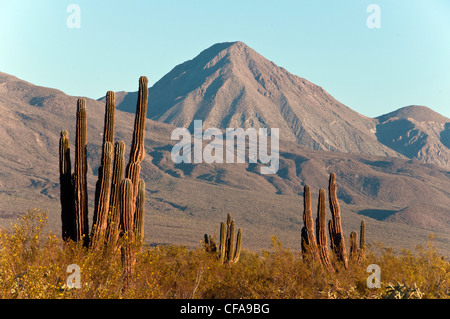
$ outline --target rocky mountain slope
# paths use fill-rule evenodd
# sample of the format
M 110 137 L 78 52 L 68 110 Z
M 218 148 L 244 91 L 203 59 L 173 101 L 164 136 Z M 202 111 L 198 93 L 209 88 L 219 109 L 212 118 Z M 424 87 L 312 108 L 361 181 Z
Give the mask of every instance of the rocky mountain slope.
M 252 249 L 268 248 L 271 235 L 275 235 L 292 248 L 299 248 L 302 223 L 302 186 L 311 185 L 315 201 L 320 187 L 326 188 L 329 172 L 337 172 L 338 196 L 342 206 L 344 230 L 348 233 L 357 228 L 361 218 L 366 220 L 368 241 L 379 241 L 395 247 L 412 247 L 416 244 L 424 244 L 430 232 L 437 234 L 437 248 L 450 256 L 450 171 L 436 165 L 424 164 L 395 144 L 390 145 L 382 136 L 388 136 L 386 122 L 406 120 L 418 124 L 435 122 L 440 143 L 448 149 L 448 120 L 422 108 L 412 107 L 374 119 L 369 119 L 343 106 L 318 87 L 279 68 L 259 57 L 270 70 L 254 65 L 246 57 L 244 66 L 236 59 L 248 56 L 255 60 L 258 55 L 241 43 L 215 45 L 195 59 L 177 67 L 150 89 L 149 116 L 156 120 L 147 120 L 146 154 L 141 173 L 146 181 L 147 193 L 146 222 L 147 242 L 154 244 L 176 243 L 197 246 L 204 233 L 217 234 L 219 224 L 230 211 L 244 231 L 244 247 Z M 37 86 L 7 74 L 0 73 L 0 195 L 0 225 L 6 227 L 29 208 L 38 207 L 48 212 L 51 229 L 58 234 L 60 229 L 58 157 L 59 131 L 66 129 L 73 145 L 75 130 L 76 98 L 58 90 Z M 174 141 L 169 140 L 172 130 L 177 126 L 185 125 L 189 128 L 198 115 L 208 127 L 270 126 L 273 121 L 287 132 L 280 142 L 280 168 L 275 175 L 261 175 L 256 164 L 174 164 L 169 157 Z M 104 109 L 104 102 L 87 99 L 88 125 L 88 174 L 91 214 L 95 181 L 100 159 Z M 123 140 L 130 146 L 134 115 L 118 110 L 116 114 L 116 140 Z M 119 109 L 134 111 L 136 100 L 131 93 L 119 92 L 116 99 Z M 243 85 L 244 94 L 235 104 L 220 110 L 227 102 L 236 100 L 230 92 Z M 191 80 L 176 84 L 173 75 L 179 72 Z M 279 103 L 284 94 L 291 110 L 285 113 Z M 276 82 L 279 88 L 263 92 L 262 78 L 267 88 Z M 158 84 L 171 88 L 158 96 Z M 208 68 L 194 69 L 200 59 Z M 210 112 L 205 101 L 208 96 L 212 104 Z M 194 95 L 205 102 L 195 104 Z M 203 87 L 204 78 L 213 82 Z M 294 130 L 293 122 L 302 123 Z M 193 71 L 206 74 L 194 76 Z M 232 74 L 247 74 L 241 78 Z M 291 93 L 288 87 L 296 85 Z M 401 130 L 390 136 L 400 135 Z M 273 69 L 280 73 L 272 75 Z M 330 125 L 334 121 L 340 125 Z M 195 82 L 196 77 L 203 80 Z
M 231 128 L 265 127 L 280 128 L 280 139 L 296 142 L 311 149 L 397 157 L 401 155 L 379 142 L 375 135 L 377 121 L 357 113 L 336 100 L 319 86 L 292 74 L 268 60 L 240 41 L 216 44 L 205 50 L 196 57 L 177 66 L 150 88 L 150 98 L 148 112 L 148 118 L 181 127 L 192 127 L 194 118 L 203 120 L 204 127 Z M 133 112 L 136 93 L 128 93 L 118 105 L 119 109 Z
M 424 106 L 416 106 L 415 105 L 405 107 L 377 118 L 379 122 L 377 126 L 377 134 L 378 140 L 387 146 L 407 157 L 412 159 L 416 159 L 423 163 L 434 164 L 444 168 L 450 172 L 450 119 L 443 116 Z

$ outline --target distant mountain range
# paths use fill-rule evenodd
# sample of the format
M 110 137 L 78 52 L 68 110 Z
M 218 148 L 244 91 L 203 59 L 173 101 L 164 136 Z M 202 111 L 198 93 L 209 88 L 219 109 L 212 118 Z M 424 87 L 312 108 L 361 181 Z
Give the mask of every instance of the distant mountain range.
M 368 240 L 380 241 L 395 247 L 407 247 L 424 243 L 430 231 L 438 235 L 438 248 L 450 257 L 450 120 L 423 106 L 409 106 L 376 118 L 370 118 L 357 113 L 336 100 L 321 88 L 275 65 L 241 42 L 215 44 L 191 60 L 177 66 L 150 88 L 146 140 L 146 153 L 141 174 L 146 180 L 147 193 L 146 230 L 149 243 L 180 243 L 192 246 L 198 245 L 204 233 L 218 233 L 218 226 L 228 212 L 232 213 L 239 227 L 244 229 L 243 237 L 246 247 L 256 249 L 270 247 L 270 235 L 276 235 L 291 247 L 298 248 L 302 221 L 302 185 L 309 184 L 315 197 L 320 187 L 326 188 L 329 172 L 337 173 L 338 195 L 343 211 L 343 227 L 346 232 L 357 229 L 360 219 L 366 219 Z M 68 130 L 71 143 L 75 141 L 76 98 L 57 90 L 34 85 L 7 74 L 0 73 L 0 220 L 0 224 L 5 227 L 27 208 L 38 207 L 49 212 L 50 227 L 58 234 L 60 229 L 59 200 L 58 148 L 60 130 Z M 170 134 L 175 127 L 192 127 L 194 119 L 202 119 L 205 127 L 271 127 L 280 129 L 280 168 L 275 175 L 260 175 L 256 164 L 174 164 L 170 158 L 171 146 Z M 91 207 L 101 151 L 100 145 L 103 128 L 104 102 L 102 98 L 98 100 L 87 99 L 88 123 L 88 181 Z M 136 102 L 136 92 L 116 92 L 116 138 L 130 145 Z
M 415 159 L 428 164 L 436 164 L 450 171 L 450 120 L 424 106 L 409 106 L 374 119 L 359 114 L 336 100 L 322 88 L 279 67 L 256 52 L 242 42 L 219 43 L 205 50 L 193 59 L 177 66 L 151 87 L 148 114 L 148 118 L 181 127 L 192 127 L 194 119 L 202 119 L 205 127 L 216 127 L 224 129 L 228 127 L 270 127 L 279 128 L 282 139 L 295 142 L 311 149 Z M 134 112 L 136 96 L 136 92 L 120 92 L 120 101 L 117 108 L 127 112 Z

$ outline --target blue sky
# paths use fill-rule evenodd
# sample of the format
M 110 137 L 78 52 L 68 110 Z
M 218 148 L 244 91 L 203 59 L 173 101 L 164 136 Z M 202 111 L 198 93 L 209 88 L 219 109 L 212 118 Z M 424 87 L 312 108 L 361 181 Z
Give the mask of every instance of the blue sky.
M 215 43 L 241 40 L 267 58 L 291 72 L 321 86 L 341 102 L 364 115 L 374 117 L 411 104 L 425 105 L 450 118 L 450 1 L 446 0 L 314 0 L 284 0 L 276 1 L 256 0 L 224 1 L 202 0 L 145 0 L 124 1 L 0 0 L 0 70 L 35 84 L 59 89 L 70 95 L 99 98 L 109 90 L 137 91 L 139 75 L 146 75 L 152 85 L 176 65 L 194 57 L 203 50 Z M 365 11 L 370 4 L 377 4 L 380 9 L 381 28 L 368 28 L 366 21 L 371 14 Z M 66 9 L 71 3 L 80 7 L 80 28 L 68 28 L 66 21 L 70 14 Z

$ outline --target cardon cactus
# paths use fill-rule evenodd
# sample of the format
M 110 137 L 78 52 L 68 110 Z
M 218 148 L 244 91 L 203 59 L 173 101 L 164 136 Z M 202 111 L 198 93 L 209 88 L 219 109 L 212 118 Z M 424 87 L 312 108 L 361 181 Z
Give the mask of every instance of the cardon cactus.
M 125 145 L 123 141 L 119 141 L 115 143 L 114 154 L 113 175 L 111 183 L 109 211 L 107 226 L 107 239 L 109 244 L 115 245 L 118 237 L 120 217 L 119 206 L 120 185 L 124 177 L 124 168 L 125 170 L 124 161 L 124 157 Z
M 360 230 L 360 256 L 361 260 L 364 260 L 365 256 L 365 251 L 366 247 L 365 240 L 365 221 L 363 220 L 361 221 Z
M 134 230 L 136 242 L 141 245 L 144 240 L 144 232 L 145 210 L 145 184 L 144 180 L 140 179 L 139 181 L 138 192 L 136 203 L 136 208 L 134 216 Z
M 344 265 L 345 269 L 348 269 L 348 262 L 341 222 L 340 209 L 336 194 L 336 177 L 334 173 L 330 175 L 329 186 L 329 192 L 330 208 L 332 212 L 332 217 L 326 226 L 326 194 L 324 189 L 320 189 L 318 207 L 318 213 L 316 221 L 316 239 L 314 239 L 314 235 L 312 230 L 313 224 L 311 213 L 311 198 L 310 189 L 307 184 L 304 188 L 304 211 L 303 216 L 304 226 L 301 231 L 303 259 L 309 263 L 315 259 L 319 260 L 322 266 L 329 271 L 334 271 L 335 267 L 332 265 L 327 246 L 327 241 L 326 228 L 328 228 L 332 251 L 335 252 L 336 259 Z M 357 240 L 358 235 L 355 231 L 350 234 L 350 259 L 353 261 L 360 261 L 364 259 L 365 241 L 365 223 L 363 219 L 361 223 L 360 236 L 360 246 L 358 249 Z M 315 256 L 317 251 L 318 257 Z
M 303 218 L 304 226 L 301 233 L 302 241 L 302 254 L 304 259 L 311 259 L 308 261 L 315 261 L 320 262 L 320 259 L 317 246 L 316 239 L 314 233 L 314 222 L 312 214 L 311 205 L 311 193 L 309 185 L 305 185 L 304 190 L 304 207 Z
M 363 219 L 361 222 L 360 231 L 360 235 L 359 248 L 358 246 L 357 239 L 358 235 L 356 231 L 352 231 L 350 235 L 350 260 L 354 262 L 359 262 L 365 259 L 365 222 Z
M 133 186 L 133 202 L 136 202 L 138 190 L 140 167 L 140 163 L 143 159 L 145 155 L 144 147 L 146 118 L 147 114 L 148 94 L 148 79 L 143 75 L 139 80 L 139 87 L 137 104 L 132 142 L 130 152 L 129 162 L 126 169 L 126 177 L 131 179 Z
M 235 240 L 235 223 L 232 219 L 230 213 L 227 216 L 227 223 L 223 222 L 221 223 L 220 230 L 219 259 L 221 263 L 228 263 L 230 264 L 238 262 L 241 252 L 241 246 L 242 234 L 241 229 L 239 229 L 236 238 L 236 243 Z
M 105 236 L 106 232 L 110 201 L 111 175 L 111 169 L 113 158 L 114 132 L 115 116 L 115 93 L 109 90 L 106 95 L 105 113 L 101 163 L 98 172 L 98 180 L 96 185 L 95 200 L 94 214 L 93 218 L 92 235 L 94 242 Z
M 128 238 L 134 238 L 135 231 L 138 238 L 143 238 L 144 234 L 143 227 L 144 223 L 145 183 L 139 179 L 140 171 L 140 163 L 144 157 L 144 143 L 147 103 L 148 103 L 148 79 L 144 76 L 139 79 L 139 93 L 129 163 L 125 170 L 124 155 L 125 146 L 123 142 L 119 141 L 114 144 L 114 132 L 115 96 L 113 92 L 109 91 L 106 96 L 104 128 L 101 162 L 95 196 L 95 202 L 93 224 L 91 238 L 94 244 L 101 238 L 105 238 L 106 243 L 115 245 L 119 233 Z M 73 177 L 73 182 L 70 182 L 70 153 L 68 135 L 66 131 L 61 132 L 60 147 L 61 214 L 62 222 L 62 231 L 64 239 L 83 240 L 84 246 L 89 244 L 88 206 L 86 174 L 87 170 L 86 150 L 87 136 L 86 99 L 78 99 L 77 108 L 76 138 L 75 149 L 75 161 Z M 123 252 L 124 269 L 128 269 L 132 265 L 129 261 L 128 247 L 124 247 Z M 72 193 L 73 205 L 69 204 Z
M 62 236 L 64 240 L 70 239 L 75 240 L 74 233 L 75 233 L 74 222 L 74 197 L 71 171 L 70 148 L 70 144 L 67 130 L 63 130 L 61 133 L 59 148 L 60 164 L 60 194 L 61 210 L 62 232 Z
M 76 241 L 83 240 L 84 245 L 88 245 L 89 239 L 88 210 L 87 176 L 87 159 L 86 155 L 87 137 L 87 127 L 86 104 L 86 99 L 78 99 L 77 106 L 76 138 L 75 155 L 74 180 L 74 196 L 75 218 L 75 237 Z
M 318 208 L 318 212 L 316 222 L 316 233 L 318 250 L 320 259 L 323 267 L 330 271 L 334 270 L 333 266 L 330 260 L 327 244 L 327 238 L 326 231 L 327 227 L 326 218 L 326 193 L 324 189 L 320 189 L 319 193 Z
M 335 253 L 337 257 L 343 264 L 346 269 L 348 266 L 347 256 L 343 231 L 341 224 L 341 215 L 340 206 L 337 198 L 337 194 L 336 177 L 335 173 L 331 173 L 329 181 L 329 202 L 332 218 L 329 228 L 330 228 L 330 237 L 332 237 L 332 249 Z
M 350 234 L 350 253 L 349 251 L 351 261 L 357 261 L 359 258 L 359 252 L 357 240 L 358 235 L 356 231 L 352 231 Z
M 130 179 L 126 178 L 121 182 L 119 200 L 120 222 L 120 227 L 121 231 L 120 235 L 122 239 L 122 248 L 121 246 L 122 255 L 123 275 L 126 287 L 128 286 L 130 277 L 133 271 L 135 260 L 133 248 L 134 230 L 133 232 L 134 218 L 133 214 L 134 208 L 134 204 L 132 200 L 133 185 Z
M 104 147 L 101 168 L 99 171 L 99 178 L 96 185 L 96 194 L 94 216 L 92 228 L 92 240 L 94 243 L 99 241 L 106 236 L 107 221 L 109 210 L 111 179 L 111 169 L 113 158 L 113 147 L 111 142 L 105 141 Z

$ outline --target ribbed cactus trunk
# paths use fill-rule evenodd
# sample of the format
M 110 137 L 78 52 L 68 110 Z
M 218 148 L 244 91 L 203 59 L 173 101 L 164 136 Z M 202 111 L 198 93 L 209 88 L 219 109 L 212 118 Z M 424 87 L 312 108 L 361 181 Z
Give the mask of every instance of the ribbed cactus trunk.
M 241 229 L 238 229 L 237 237 L 236 242 L 236 246 L 234 251 L 234 255 L 232 259 L 232 263 L 237 263 L 239 260 L 241 252 L 241 248 L 242 234 Z
M 99 178 L 96 187 L 96 202 L 94 214 L 94 221 L 93 221 L 91 238 L 93 243 L 105 240 L 110 199 L 111 177 L 111 169 L 113 158 L 113 147 L 111 142 L 106 141 L 104 145 L 103 157 L 102 158 L 101 170 L 99 170 Z
M 76 140 L 74 176 L 74 200 L 75 222 L 75 240 L 78 241 L 82 240 L 85 246 L 89 244 L 88 206 L 87 181 L 86 174 L 87 176 L 87 159 L 86 155 L 87 135 L 86 99 L 78 99 L 77 106 Z
M 347 256 L 345 242 L 343 231 L 341 223 L 341 213 L 339 203 L 337 197 L 336 174 L 332 173 L 329 180 L 329 200 L 330 208 L 332 216 L 332 221 L 330 224 L 330 237 L 332 237 L 332 249 L 335 253 L 338 260 L 342 262 L 346 270 L 348 266 Z
M 122 255 L 123 275 L 125 286 L 128 286 L 130 279 L 131 274 L 132 276 L 135 261 L 133 249 L 132 245 L 134 237 L 133 227 L 134 219 L 133 213 L 134 209 L 134 204 L 132 200 L 133 185 L 130 179 L 126 178 L 121 182 L 120 191 L 119 207 L 120 211 L 120 234 L 122 241 L 121 251 Z
M 138 193 L 136 203 L 136 207 L 134 219 L 134 229 L 135 237 L 137 244 L 142 245 L 144 241 L 144 232 L 145 210 L 145 183 L 143 179 L 139 179 Z
M 234 247 L 235 241 L 235 224 L 234 220 L 230 220 L 232 221 L 228 224 L 229 234 L 227 245 L 227 252 L 226 261 L 230 262 L 232 259 L 234 255 L 235 245 Z
M 113 176 L 112 178 L 111 185 L 109 209 L 110 210 L 108 218 L 107 229 L 107 233 L 108 243 L 114 246 L 116 244 L 119 233 L 120 213 L 119 205 L 120 191 L 120 186 L 122 181 L 124 177 L 125 165 L 124 155 L 125 149 L 125 145 L 123 141 L 119 141 L 115 143 L 114 152 Z
M 62 236 L 63 240 L 71 239 L 75 241 L 75 232 L 74 223 L 75 219 L 74 210 L 74 197 L 71 168 L 70 151 L 70 144 L 67 130 L 62 130 L 59 145 L 60 191 L 61 212 L 62 232 Z
M 327 244 L 327 238 L 326 231 L 327 227 L 326 216 L 326 193 L 324 189 L 320 189 L 319 193 L 318 208 L 318 212 L 316 222 L 316 233 L 318 250 L 320 259 L 322 264 L 324 268 L 330 271 L 334 271 L 329 255 Z
M 134 126 L 129 162 L 126 169 L 126 177 L 132 180 L 133 186 L 133 201 L 135 204 L 138 192 L 140 168 L 140 163 L 143 159 L 145 155 L 144 145 L 145 139 L 145 128 L 147 112 L 148 96 L 148 79 L 143 75 L 139 80 L 139 87 L 138 96 Z
M 361 260 L 364 260 L 365 256 L 365 251 L 366 247 L 365 240 L 365 221 L 363 220 L 361 221 L 360 230 L 360 256 Z
M 96 242 L 105 237 L 109 210 L 111 181 L 111 169 L 113 158 L 115 111 L 115 93 L 109 90 L 106 95 L 105 113 L 101 163 L 98 172 L 98 180 L 96 185 L 94 214 L 93 219 L 92 233 L 93 241 Z
M 226 227 L 225 222 L 221 222 L 220 227 L 220 234 L 219 253 L 219 259 L 221 263 L 224 263 L 225 261 L 226 249 Z
M 304 190 L 304 207 L 303 218 L 304 226 L 301 233 L 302 235 L 302 252 L 303 258 L 309 262 L 315 261 L 320 263 L 320 259 L 316 239 L 314 233 L 314 222 L 312 214 L 311 205 L 311 193 L 309 185 L 305 185 Z
M 107 142 L 114 144 L 115 128 L 115 93 L 112 91 L 108 91 L 106 95 L 105 111 L 104 124 L 103 145 Z

